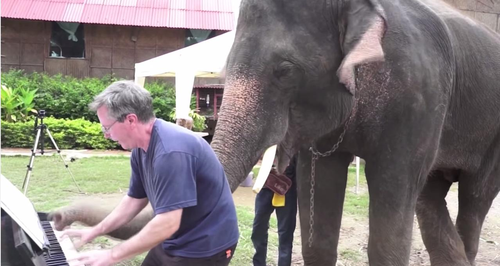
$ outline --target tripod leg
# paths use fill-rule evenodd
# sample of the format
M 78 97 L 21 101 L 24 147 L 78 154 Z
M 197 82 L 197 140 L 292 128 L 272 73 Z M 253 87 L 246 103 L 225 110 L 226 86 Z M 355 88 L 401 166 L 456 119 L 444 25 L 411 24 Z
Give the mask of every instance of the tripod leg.
M 67 169 L 71 176 L 77 188 L 80 193 L 82 192 L 75 179 L 68 165 L 62 156 L 61 152 L 51 134 L 48 128 L 49 127 L 45 127 L 50 138 L 52 143 L 56 149 L 61 159 L 64 164 L 66 169 Z
M 42 128 L 40 126 L 37 131 L 37 132 L 34 144 L 32 151 L 31 149 L 32 152 L 29 163 L 27 166 L 27 171 L 22 187 L 24 191 L 24 195 L 26 195 L 29 181 L 33 167 L 34 160 L 36 155 L 36 150 L 38 145 L 38 141 L 39 141 Z
M 44 153 L 44 138 L 45 140 L 44 133 L 45 125 L 43 123 L 43 119 L 40 125 L 41 129 L 42 129 L 41 132 L 41 139 L 40 137 L 41 148 L 40 152 L 42 156 Z

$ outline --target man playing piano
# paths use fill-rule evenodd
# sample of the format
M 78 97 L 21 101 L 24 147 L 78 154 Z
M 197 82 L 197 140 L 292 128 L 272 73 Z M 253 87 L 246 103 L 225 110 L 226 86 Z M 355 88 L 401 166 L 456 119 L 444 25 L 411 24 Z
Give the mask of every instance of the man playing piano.
M 99 94 L 89 106 L 91 110 L 96 111 L 105 137 L 119 142 L 123 149 L 132 149 L 130 186 L 128 193 L 111 213 L 99 224 L 88 229 L 66 229 L 63 234 L 72 237 L 79 237 L 81 241 L 74 246 L 80 246 L 125 224 L 139 213 L 150 201 L 155 216 L 138 234 L 108 250 L 98 250 L 80 253 L 74 260 L 82 264 L 96 266 L 112 265 L 147 251 L 150 251 L 141 265 L 228 265 L 234 253 L 239 236 L 235 208 L 230 189 L 222 166 L 208 143 L 187 129 L 155 117 L 152 106 L 152 99 L 148 91 L 131 81 L 119 81 L 112 84 Z

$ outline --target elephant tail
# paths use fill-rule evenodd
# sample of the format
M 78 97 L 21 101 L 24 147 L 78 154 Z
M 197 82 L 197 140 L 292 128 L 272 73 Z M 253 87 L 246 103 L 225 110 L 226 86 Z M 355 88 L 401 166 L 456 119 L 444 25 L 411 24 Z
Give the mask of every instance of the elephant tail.
M 76 222 L 80 223 L 87 226 L 94 226 L 101 222 L 112 210 L 112 208 L 100 207 L 97 204 L 88 202 L 81 202 L 63 207 L 48 214 L 47 219 L 54 222 L 54 226 L 56 230 L 62 230 L 66 227 Z M 121 227 L 107 234 L 107 235 L 117 239 L 124 240 L 128 239 L 140 231 L 153 217 L 152 209 L 145 209 L 129 222 Z

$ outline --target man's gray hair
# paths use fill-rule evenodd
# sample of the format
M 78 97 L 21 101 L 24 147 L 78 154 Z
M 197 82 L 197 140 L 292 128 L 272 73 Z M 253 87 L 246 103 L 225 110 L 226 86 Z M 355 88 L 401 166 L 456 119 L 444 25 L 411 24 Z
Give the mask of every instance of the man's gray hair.
M 152 98 L 149 92 L 145 89 L 132 81 L 123 80 L 115 82 L 110 85 L 103 91 L 94 98 L 93 102 L 89 104 L 90 110 L 95 111 L 104 105 L 107 108 L 109 117 L 122 123 L 128 114 L 135 114 L 140 122 L 144 123 L 149 121 L 155 117 L 152 105 Z

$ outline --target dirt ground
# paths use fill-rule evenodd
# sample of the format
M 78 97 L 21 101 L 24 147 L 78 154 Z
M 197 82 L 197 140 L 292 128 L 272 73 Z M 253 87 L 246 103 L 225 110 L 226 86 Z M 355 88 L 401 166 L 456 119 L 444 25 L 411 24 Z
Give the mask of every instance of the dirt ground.
M 368 265 L 368 261 L 366 252 L 368 235 L 368 219 L 345 215 L 342 220 L 341 233 L 339 243 L 339 257 L 338 266 L 361 266 Z M 482 231 L 479 250 L 476 261 L 476 266 L 489 266 L 500 265 L 500 197 L 497 197 L 493 204 L 485 221 Z M 423 244 L 417 222 L 415 217 L 413 236 L 413 242 L 410 263 L 411 266 L 426 266 L 430 265 L 429 257 Z M 255 196 L 250 187 L 239 187 L 233 195 L 236 205 L 254 208 L 254 202 Z M 297 219 L 297 228 L 295 235 L 292 264 L 296 266 L 303 265 L 301 253 L 300 226 L 298 216 Z M 452 217 L 456 217 L 458 204 L 457 203 L 457 191 L 456 186 L 453 186 L 447 197 L 448 207 Z M 109 195 L 101 195 L 96 199 L 106 204 L 116 204 L 123 194 L 113 194 Z M 83 197 L 88 201 L 89 197 Z M 364 188 L 360 191 L 366 191 Z
M 476 260 L 476 266 L 487 266 L 500 265 L 500 197 L 497 197 L 492 205 L 484 223 L 480 239 L 479 251 Z M 353 261 L 348 258 L 341 258 L 336 265 L 368 265 L 368 261 L 366 253 L 368 234 L 368 219 L 358 219 L 348 216 L 344 216 L 342 221 L 341 234 L 339 242 L 339 255 L 344 250 L 351 250 L 358 251 L 359 256 L 357 261 Z M 410 261 L 410 266 L 425 266 L 430 265 L 429 257 L 421 238 L 419 227 L 415 217 L 413 233 L 413 240 Z M 458 211 L 458 194 L 456 185 L 454 185 L 448 194 L 447 198 L 448 208 L 453 221 L 454 221 Z M 298 260 L 296 265 L 302 265 Z
M 344 215 L 342 220 L 341 233 L 339 243 L 339 257 L 338 266 L 361 266 L 368 265 L 367 251 L 368 229 L 368 219 Z M 497 197 L 492 206 L 486 218 L 482 231 L 479 250 L 476 261 L 476 266 L 489 266 L 500 265 L 500 197 Z M 413 236 L 413 241 L 410 262 L 410 266 L 425 266 L 430 265 L 429 257 L 421 238 L 418 224 L 415 217 Z M 255 195 L 250 188 L 239 187 L 233 195 L 236 205 L 248 206 L 253 208 L 254 204 Z M 300 226 L 298 216 L 297 218 L 298 225 L 295 233 L 295 237 L 292 264 L 296 266 L 303 265 L 301 254 Z M 448 206 L 451 217 L 456 217 L 458 209 L 458 195 L 456 185 L 453 185 L 447 197 Z M 366 191 L 366 189 L 361 189 L 361 191 Z

